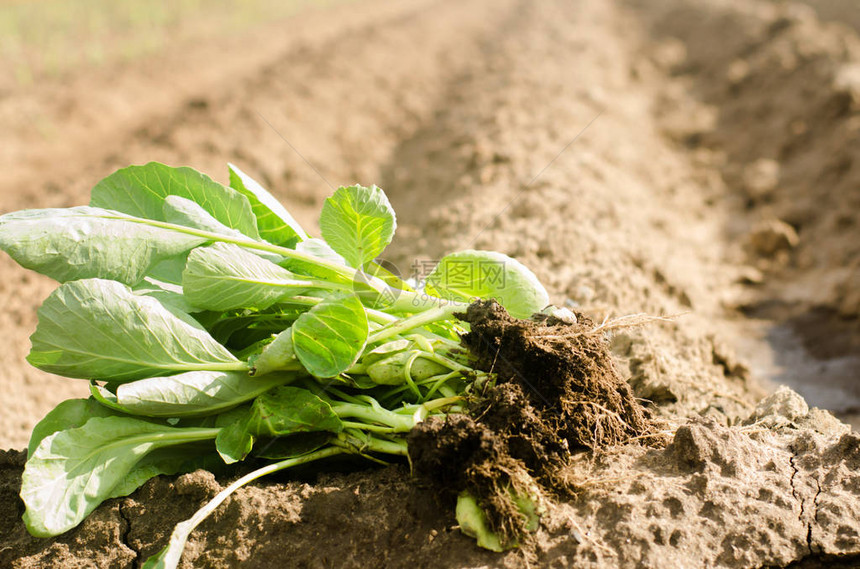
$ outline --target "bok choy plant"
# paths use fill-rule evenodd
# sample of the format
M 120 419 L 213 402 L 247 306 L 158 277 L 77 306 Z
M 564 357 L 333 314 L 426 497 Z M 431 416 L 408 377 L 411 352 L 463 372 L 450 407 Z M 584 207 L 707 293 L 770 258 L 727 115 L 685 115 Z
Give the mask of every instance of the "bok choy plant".
M 91 398 L 63 401 L 34 428 L 21 488 L 26 526 L 34 536 L 56 536 L 76 526 L 106 499 L 129 494 L 154 475 L 187 472 L 211 463 L 213 457 L 228 465 L 251 457 L 269 464 L 237 480 L 175 530 L 167 547 L 144 567 L 176 567 L 189 533 L 236 488 L 269 473 L 337 455 L 353 455 L 375 462 L 407 456 L 406 433 L 429 417 L 463 410 L 464 395 L 493 380 L 492 375 L 474 368 L 472 355 L 459 344 L 467 326 L 453 318 L 475 298 L 495 298 L 514 316 L 525 318 L 549 304 L 547 294 L 532 272 L 513 259 L 494 252 L 467 250 L 444 257 L 418 290 L 374 262 L 395 235 L 395 214 L 382 189 L 357 185 L 339 188 L 324 204 L 320 218 L 321 237 L 311 237 L 270 193 L 232 164 L 227 187 L 194 170 L 153 163 L 121 169 L 95 185 L 89 206 L 21 211 L 0 216 L 0 247 L 21 265 L 61 282 L 40 308 L 28 361 L 42 371 L 90 381 Z

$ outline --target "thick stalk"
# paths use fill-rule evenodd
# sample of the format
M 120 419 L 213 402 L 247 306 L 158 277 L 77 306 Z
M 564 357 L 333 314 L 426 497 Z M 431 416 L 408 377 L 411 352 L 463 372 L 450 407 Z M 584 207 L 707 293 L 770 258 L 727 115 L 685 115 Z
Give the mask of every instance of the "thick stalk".
M 343 432 L 338 434 L 337 438 L 332 440 L 331 444 L 338 446 L 348 452 L 364 456 L 368 452 L 373 452 L 397 456 L 408 456 L 408 448 L 405 440 L 401 439 L 397 441 L 386 440 L 368 435 L 362 436 L 358 436 L 352 435 L 347 432 Z
M 369 424 L 380 424 L 392 428 L 396 432 L 408 432 L 414 427 L 415 423 L 412 417 L 399 415 L 381 408 L 383 407 L 375 408 L 367 405 L 348 403 L 338 403 L 331 406 L 335 413 L 341 418 L 349 418 L 358 419 Z
M 447 301 L 442 301 L 448 304 L 437 306 L 428 310 L 400 320 L 393 323 L 371 334 L 368 339 L 368 344 L 388 339 L 392 337 L 415 328 L 437 321 L 451 318 L 454 313 L 459 311 L 463 311 L 469 306 L 463 303 Z

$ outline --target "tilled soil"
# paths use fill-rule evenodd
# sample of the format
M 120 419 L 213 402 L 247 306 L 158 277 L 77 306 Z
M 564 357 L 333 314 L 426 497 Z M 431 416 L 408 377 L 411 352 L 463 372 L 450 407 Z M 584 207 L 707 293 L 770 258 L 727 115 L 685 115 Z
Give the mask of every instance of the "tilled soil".
M 408 3 L 364 1 L 271 24 L 264 34 L 190 48 L 129 70 L 106 72 L 0 99 L 0 113 L 16 146 L 3 152 L 2 210 L 84 204 L 89 187 L 119 166 L 153 160 L 194 166 L 223 180 L 228 159 L 265 183 L 308 225 L 333 186 L 356 181 L 383 186 L 398 213 L 398 235 L 387 256 L 405 274 L 420 273 L 428 263 L 454 248 L 489 248 L 514 256 L 538 273 L 557 305 L 568 305 L 606 326 L 615 366 L 660 427 L 643 438 L 578 453 L 563 474 L 574 493 L 551 499 L 542 525 L 527 548 L 500 555 L 481 550 L 454 528 L 453 502 L 415 483 L 404 465 L 366 471 L 283 474 L 240 491 L 193 535 L 182 562 L 184 567 L 774 567 L 853 566 L 860 560 L 860 439 L 849 427 L 785 389 L 762 401 L 773 381 L 789 383 L 813 404 L 828 406 L 848 421 L 860 404 L 860 218 L 860 45 L 851 4 L 840 19 L 838 2 L 774 3 L 759 0 L 571 1 L 553 0 L 430 0 Z M 109 501 L 76 529 L 54 540 L 31 539 L 21 523 L 18 493 L 23 455 L 12 451 L 0 456 L 0 567 L 133 567 L 163 546 L 171 528 L 229 481 L 203 472 L 152 481 L 130 497 Z M 54 284 L 24 271 L 0 258 L 0 325 L 7 335 L 0 376 L 6 402 L 0 446 L 23 449 L 34 422 L 61 399 L 85 394 L 85 385 L 33 371 L 24 363 L 36 308 Z M 624 317 L 643 313 L 666 320 Z

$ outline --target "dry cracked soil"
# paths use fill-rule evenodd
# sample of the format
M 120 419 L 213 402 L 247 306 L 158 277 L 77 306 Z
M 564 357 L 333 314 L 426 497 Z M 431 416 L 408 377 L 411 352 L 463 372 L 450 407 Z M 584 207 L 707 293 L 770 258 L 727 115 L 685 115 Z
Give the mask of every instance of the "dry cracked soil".
M 322 201 L 339 184 L 358 182 L 384 187 L 398 213 L 398 235 L 386 256 L 407 275 L 455 248 L 495 249 L 515 257 L 536 271 L 557 305 L 574 307 L 597 322 L 639 313 L 668 318 L 607 333 L 616 368 L 661 427 L 646 438 L 580 453 L 564 469 L 575 493 L 554 499 L 528 546 L 502 554 L 480 550 L 454 526 L 453 505 L 414 483 L 406 466 L 280 474 L 241 490 L 193 534 L 181 567 L 640 568 L 860 567 L 860 435 L 854 429 L 860 406 L 860 10 L 854 0 L 790 2 L 759 0 L 414 0 L 366 0 L 296 15 L 243 34 L 176 48 L 133 64 L 99 69 L 0 95 L 0 122 L 4 128 L 0 211 L 84 204 L 90 187 L 117 167 L 154 160 L 195 167 L 224 181 L 229 160 L 262 181 L 310 228 Z M 232 479 L 203 472 L 154 479 L 129 497 L 109 500 L 76 529 L 54 539 L 33 539 L 20 521 L 23 506 L 17 495 L 29 430 L 59 400 L 87 394 L 84 383 L 44 374 L 25 365 L 36 308 L 55 285 L 1 258 L 0 325 L 6 339 L 0 357 L 3 410 L 0 451 L 0 567 L 135 567 L 164 545 L 170 530 Z

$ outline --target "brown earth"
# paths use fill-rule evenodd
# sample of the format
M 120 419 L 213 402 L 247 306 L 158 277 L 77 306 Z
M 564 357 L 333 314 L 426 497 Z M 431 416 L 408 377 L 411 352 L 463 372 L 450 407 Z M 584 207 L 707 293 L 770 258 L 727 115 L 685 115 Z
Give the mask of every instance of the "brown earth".
M 0 210 L 82 204 L 91 185 L 120 166 L 154 160 L 194 166 L 222 180 L 230 160 L 271 188 L 310 227 L 323 197 L 341 183 L 376 183 L 387 191 L 398 214 L 398 236 L 387 257 L 406 274 L 454 248 L 491 248 L 515 256 L 538 273 L 557 305 L 570 305 L 597 321 L 641 313 L 675 318 L 609 331 L 616 366 L 664 429 L 648 447 L 635 442 L 578 454 L 564 475 L 578 490 L 572 498 L 553 500 L 530 547 L 500 555 L 480 550 L 454 528 L 453 507 L 413 482 L 405 467 L 345 472 L 341 464 L 319 475 L 308 471 L 276 476 L 240 491 L 194 534 L 183 559 L 184 567 L 771 567 L 860 566 L 860 438 L 845 425 L 784 389 L 759 404 L 775 383 L 789 383 L 812 404 L 828 407 L 849 421 L 860 406 L 860 55 L 855 4 L 835 1 L 800 4 L 759 0 L 614 0 L 603 2 L 548 0 L 428 0 L 408 3 L 381 1 L 354 3 L 269 24 L 251 35 L 186 46 L 133 66 L 94 72 L 0 98 L 0 116 L 8 143 L 1 151 Z M 109 501 L 78 528 L 52 541 L 30 538 L 20 521 L 20 453 L 0 454 L 0 567 L 133 567 L 163 546 L 169 531 L 230 479 L 202 473 L 153 480 L 128 498 Z M 83 384 L 33 371 L 24 362 L 37 307 L 54 285 L 0 258 L 0 328 L 6 332 L 0 379 L 5 397 L 0 446 L 22 449 L 35 422 L 59 400 L 86 393 Z

